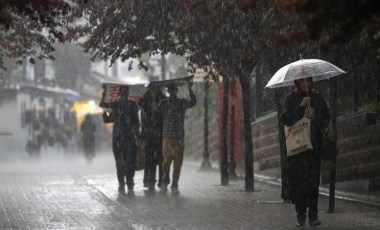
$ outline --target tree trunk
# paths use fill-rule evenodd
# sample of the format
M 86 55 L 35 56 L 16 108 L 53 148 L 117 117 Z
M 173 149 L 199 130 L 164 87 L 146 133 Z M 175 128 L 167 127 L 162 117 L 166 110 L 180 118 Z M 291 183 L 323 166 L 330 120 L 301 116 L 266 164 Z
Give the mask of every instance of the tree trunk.
M 228 168 L 228 159 L 227 138 L 227 134 L 228 106 L 229 86 L 229 79 L 227 76 L 223 76 L 223 101 L 222 122 L 222 147 L 221 168 L 221 185 L 226 186 L 224 185 L 229 185 Z
M 251 103 L 250 85 L 249 74 L 245 74 L 240 70 L 238 74 L 242 89 L 243 109 L 244 133 L 244 139 L 245 147 L 244 145 L 245 159 L 245 191 L 254 191 L 254 176 L 253 171 L 254 173 L 253 162 L 253 146 L 252 139 L 250 114 L 251 110 Z

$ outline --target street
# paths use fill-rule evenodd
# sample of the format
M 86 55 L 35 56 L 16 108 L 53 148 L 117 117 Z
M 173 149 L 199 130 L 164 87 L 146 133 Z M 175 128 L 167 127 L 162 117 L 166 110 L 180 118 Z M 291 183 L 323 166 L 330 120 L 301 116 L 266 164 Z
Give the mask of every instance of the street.
M 133 194 L 118 194 L 117 189 L 117 183 L 113 155 L 109 152 L 97 156 L 92 165 L 87 165 L 83 158 L 73 158 L 48 156 L 34 161 L 22 161 L 0 162 L 0 229 L 295 229 L 295 212 L 292 204 L 283 203 L 280 197 L 280 187 L 263 182 L 255 181 L 255 192 L 249 193 L 244 192 L 244 180 L 232 180 L 230 186 L 220 186 L 220 174 L 214 165 L 214 170 L 207 172 L 199 172 L 199 162 L 190 162 L 185 160 L 179 184 L 180 196 L 172 195 L 170 191 L 166 194 L 148 192 L 142 185 L 143 171 L 136 172 L 135 179 L 135 190 Z M 326 197 L 320 197 L 319 207 L 322 224 L 318 229 L 380 229 L 380 213 L 378 208 L 341 200 L 336 201 L 336 212 L 332 214 L 327 213 L 328 201 Z

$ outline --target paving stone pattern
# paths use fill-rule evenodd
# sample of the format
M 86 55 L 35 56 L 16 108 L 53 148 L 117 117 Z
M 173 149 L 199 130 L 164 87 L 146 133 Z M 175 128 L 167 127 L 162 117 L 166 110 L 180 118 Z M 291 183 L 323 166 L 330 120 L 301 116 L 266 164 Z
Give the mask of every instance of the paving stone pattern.
M 256 180 L 255 187 L 255 192 L 248 193 L 244 191 L 244 179 L 231 181 L 230 186 L 220 186 L 220 175 L 218 171 L 200 172 L 198 163 L 185 163 L 179 183 L 180 195 L 172 195 L 169 188 L 168 194 L 152 193 L 142 187 L 143 171 L 137 171 L 135 178 L 136 185 L 134 193 L 121 194 L 117 193 L 117 183 L 113 160 L 106 158 L 100 168 L 97 161 L 84 173 L 73 171 L 46 172 L 42 173 L 25 171 L 17 172 L 10 170 L 0 170 L 0 229 L 142 229 L 261 229 L 298 229 L 294 226 L 295 220 L 294 205 L 283 203 L 280 197 L 280 187 Z M 337 200 L 335 214 L 326 213 L 328 202 L 326 198 L 320 197 L 320 217 L 323 224 L 317 229 L 372 229 L 380 229 L 380 210 L 375 207 L 371 207 L 351 202 Z

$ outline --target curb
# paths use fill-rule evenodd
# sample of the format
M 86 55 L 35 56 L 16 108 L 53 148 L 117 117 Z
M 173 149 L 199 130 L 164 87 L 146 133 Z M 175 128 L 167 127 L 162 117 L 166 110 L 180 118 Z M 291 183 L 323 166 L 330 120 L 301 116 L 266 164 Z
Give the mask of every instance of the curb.
M 363 204 L 369 206 L 380 208 L 380 197 L 371 196 L 358 194 L 356 193 L 345 192 L 340 190 L 335 190 L 335 198 L 344 201 L 348 201 Z M 280 187 L 282 186 L 282 182 L 280 178 L 273 177 L 257 173 L 254 173 L 254 179 L 260 182 L 269 184 L 274 185 Z M 329 189 L 324 187 L 319 186 L 319 193 L 320 195 L 325 197 L 329 197 Z M 195 167 L 200 167 L 201 163 L 191 160 L 187 161 L 186 160 L 186 164 Z M 212 169 L 209 171 L 219 171 L 218 166 L 218 165 L 213 162 L 212 163 Z M 244 180 L 244 176 L 240 179 Z
M 341 191 L 339 190 L 335 190 L 335 198 L 340 200 L 353 202 L 360 203 L 366 205 L 375 207 L 380 208 L 380 198 L 371 196 Z M 254 176 L 258 181 L 274 185 L 281 187 L 282 183 L 281 179 L 264 175 L 255 173 Z M 322 196 L 329 197 L 329 189 L 323 187 L 319 187 L 319 194 Z

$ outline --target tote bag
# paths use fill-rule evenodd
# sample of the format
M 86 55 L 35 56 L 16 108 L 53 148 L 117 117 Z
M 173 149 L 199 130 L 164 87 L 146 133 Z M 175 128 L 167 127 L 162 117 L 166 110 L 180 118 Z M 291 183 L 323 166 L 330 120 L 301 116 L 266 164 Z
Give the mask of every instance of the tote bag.
M 303 117 L 303 118 L 296 122 L 293 126 L 289 127 L 285 126 L 285 132 L 287 152 L 287 156 L 292 156 L 303 152 L 309 150 L 313 149 L 313 147 L 311 141 L 311 121 L 309 115 L 308 117 L 308 112 L 310 107 L 308 106 Z

